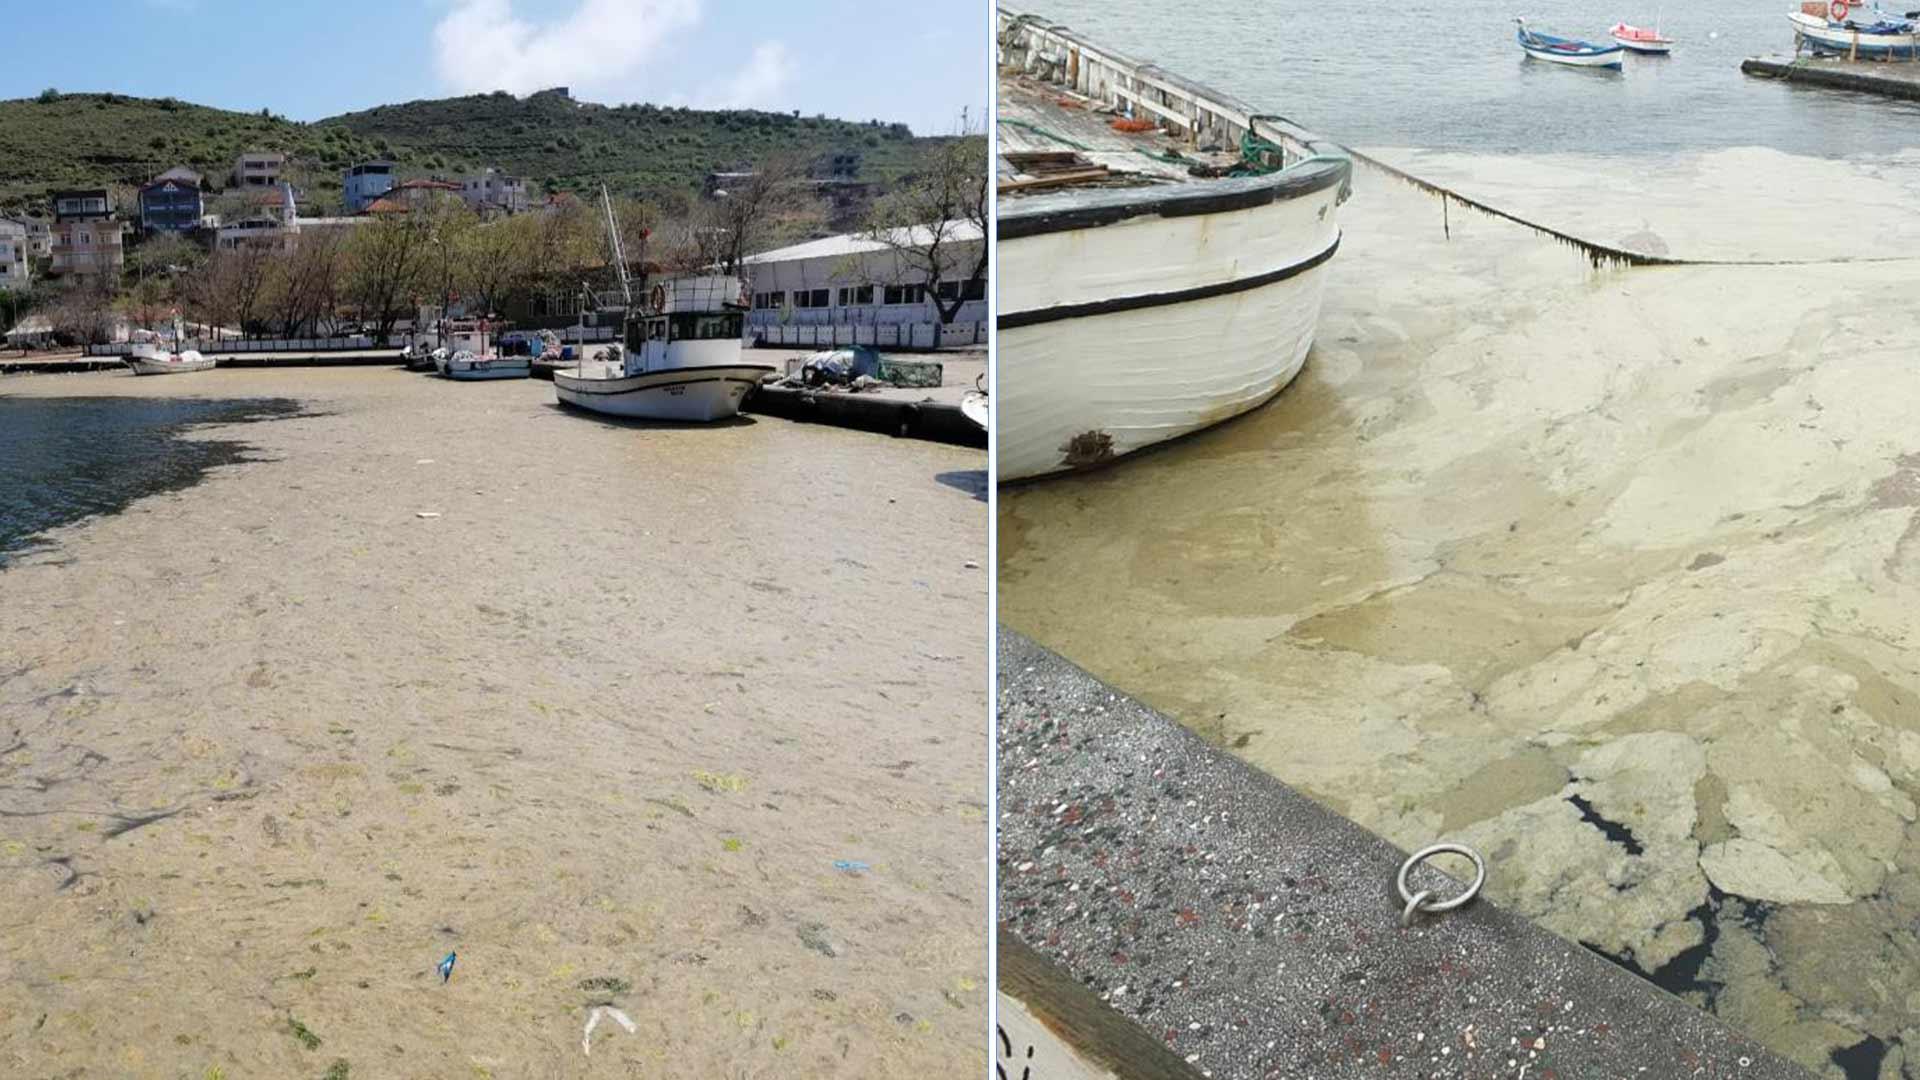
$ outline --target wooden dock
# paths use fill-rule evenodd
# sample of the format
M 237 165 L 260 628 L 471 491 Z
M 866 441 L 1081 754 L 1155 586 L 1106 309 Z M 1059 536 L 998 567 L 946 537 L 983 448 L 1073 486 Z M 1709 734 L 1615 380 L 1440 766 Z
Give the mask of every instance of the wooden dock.
M 1908 100 L 1920 100 L 1920 63 L 1896 61 L 1854 61 L 1839 59 L 1798 59 L 1786 57 L 1753 57 L 1742 61 L 1741 68 L 1744 74 L 1827 88 L 1838 89 Z

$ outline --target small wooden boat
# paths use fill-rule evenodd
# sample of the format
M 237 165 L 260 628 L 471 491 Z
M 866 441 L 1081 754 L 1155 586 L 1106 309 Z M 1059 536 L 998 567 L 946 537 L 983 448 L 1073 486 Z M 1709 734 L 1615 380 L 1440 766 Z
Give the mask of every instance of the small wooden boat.
M 149 343 L 135 344 L 124 362 L 137 375 L 169 374 L 213 369 L 216 365 L 215 359 L 204 355 L 194 349 L 177 352 L 160 345 Z
M 1672 40 L 1661 35 L 1657 29 L 1652 30 L 1617 22 L 1608 32 L 1614 41 L 1629 51 L 1650 55 L 1666 55 L 1671 52 Z
M 1808 0 L 1799 11 L 1787 15 L 1796 32 L 1796 51 L 1804 47 L 1817 54 L 1863 60 L 1920 59 L 1920 27 L 1913 20 L 1882 12 L 1875 6 L 1872 11 L 1872 21 L 1854 17 L 1856 10 L 1866 16 L 1866 6 L 1854 0 L 1834 0 L 1824 4 L 1816 0 Z
M 1625 47 L 1619 44 L 1605 45 L 1539 33 L 1528 29 L 1524 19 L 1516 19 L 1518 43 L 1529 57 L 1565 65 L 1618 71 L 1623 70 Z

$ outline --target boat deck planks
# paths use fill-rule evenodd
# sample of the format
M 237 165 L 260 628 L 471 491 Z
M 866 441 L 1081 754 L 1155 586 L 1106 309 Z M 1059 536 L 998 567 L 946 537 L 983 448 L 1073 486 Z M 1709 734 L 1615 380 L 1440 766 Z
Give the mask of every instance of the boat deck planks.
M 1003 191 L 1005 182 L 1044 174 L 1020 167 L 1025 155 L 1051 155 L 1071 150 L 1089 165 L 1106 167 L 1112 175 L 1108 183 L 1188 182 L 1187 166 L 1158 157 L 1173 149 L 1191 161 L 1227 165 L 1238 160 L 1237 154 L 1207 153 L 1187 147 L 1175 134 L 1161 130 L 1133 133 L 1117 131 L 1109 125 L 1119 114 L 1062 86 L 1045 83 L 1028 76 L 1002 74 L 998 109 Z

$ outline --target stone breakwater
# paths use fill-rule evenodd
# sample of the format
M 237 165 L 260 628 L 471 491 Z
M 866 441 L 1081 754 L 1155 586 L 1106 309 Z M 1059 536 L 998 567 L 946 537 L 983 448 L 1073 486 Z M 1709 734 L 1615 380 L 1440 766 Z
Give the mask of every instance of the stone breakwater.
M 1920 1074 L 1920 659 L 1920 441 L 1910 421 L 1920 403 L 1905 310 L 1866 299 L 1912 293 L 1920 265 L 1592 271 L 1577 255 L 1511 226 L 1455 212 L 1446 238 L 1437 204 L 1362 169 L 1315 353 L 1297 385 L 1253 416 L 1116 469 L 1002 493 L 1000 605 L 1004 621 L 1403 846 L 1466 839 L 1491 856 L 1490 896 L 1635 967 L 1801 1062 L 1853 1076 Z M 1634 208 L 1597 196 L 1581 213 L 1635 228 Z M 1764 208 L 1730 198 L 1716 220 L 1727 230 Z

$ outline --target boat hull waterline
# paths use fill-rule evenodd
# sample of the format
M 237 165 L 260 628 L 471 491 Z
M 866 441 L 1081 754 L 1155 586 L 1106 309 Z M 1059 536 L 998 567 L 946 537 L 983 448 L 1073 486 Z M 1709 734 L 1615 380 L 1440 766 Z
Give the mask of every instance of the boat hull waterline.
M 770 365 L 728 364 L 668 368 L 622 377 L 583 377 L 560 369 L 552 372 L 556 395 L 562 403 L 608 415 L 630 418 L 685 422 L 708 422 L 735 417 L 748 393 L 774 368 Z

